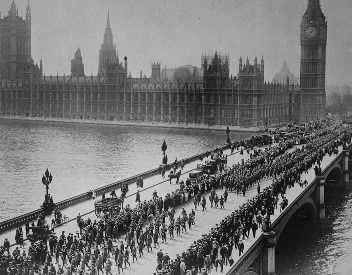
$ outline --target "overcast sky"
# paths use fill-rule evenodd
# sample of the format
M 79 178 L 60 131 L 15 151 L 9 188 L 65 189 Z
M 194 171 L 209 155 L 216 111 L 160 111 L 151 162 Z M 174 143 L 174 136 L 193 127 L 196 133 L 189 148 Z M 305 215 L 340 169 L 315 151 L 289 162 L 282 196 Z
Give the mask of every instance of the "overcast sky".
M 32 11 L 32 55 L 35 62 L 43 61 L 45 74 L 70 74 L 70 62 L 77 47 L 81 48 L 86 75 L 97 74 L 99 49 L 102 42 L 108 13 L 110 11 L 111 26 L 120 61 L 127 55 L 129 68 L 133 76 L 138 76 L 141 69 L 149 76 L 151 63 L 158 62 L 169 68 L 188 64 L 200 66 L 201 54 L 217 50 L 230 56 L 230 73 L 234 75 L 238 74 L 238 60 L 240 56 L 249 57 L 252 63 L 256 55 L 265 59 L 265 78 L 270 81 L 274 74 L 279 71 L 285 59 L 293 73 L 299 77 L 300 48 L 299 39 L 301 18 L 306 8 L 308 0 L 130 0 L 30 0 Z M 327 73 L 327 85 L 352 84 L 352 0 L 322 0 L 322 8 L 328 20 Z M 12 0 L 0 0 L 0 9 L 3 17 L 7 12 Z M 20 15 L 25 16 L 26 0 L 16 0 Z

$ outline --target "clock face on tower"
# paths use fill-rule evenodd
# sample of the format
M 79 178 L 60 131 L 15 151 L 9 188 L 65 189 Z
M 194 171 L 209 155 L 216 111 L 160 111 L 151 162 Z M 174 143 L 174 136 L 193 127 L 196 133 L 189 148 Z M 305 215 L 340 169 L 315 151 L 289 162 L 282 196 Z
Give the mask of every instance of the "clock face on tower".
M 304 30 L 305 37 L 306 36 L 308 38 L 314 38 L 317 34 L 318 32 L 316 28 L 312 26 L 308 27 Z

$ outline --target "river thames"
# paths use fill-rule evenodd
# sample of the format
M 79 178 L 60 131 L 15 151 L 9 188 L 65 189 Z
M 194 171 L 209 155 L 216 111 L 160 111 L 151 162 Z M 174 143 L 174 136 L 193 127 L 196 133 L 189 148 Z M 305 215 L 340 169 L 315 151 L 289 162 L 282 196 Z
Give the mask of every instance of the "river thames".
M 4 220 L 39 208 L 44 198 L 45 188 L 41 182 L 41 176 L 47 167 L 55 176 L 49 190 L 56 202 L 87 191 L 156 167 L 160 164 L 162 155 L 161 146 L 164 139 L 168 145 L 167 154 L 170 161 L 187 157 L 223 145 L 226 139 L 225 131 L 209 131 L 155 128 L 92 124 L 77 124 L 50 122 L 0 120 L 0 220 Z M 352 208 L 352 194 L 337 190 L 328 190 L 327 195 L 327 213 L 329 217 L 322 228 L 320 224 L 292 220 L 287 230 L 281 235 L 276 252 L 277 275 L 352 274 Z M 251 133 L 230 133 L 231 141 L 249 137 Z
M 226 139 L 225 126 L 223 132 L 219 131 L 187 130 L 163 128 L 131 127 L 125 126 L 94 124 L 73 124 L 67 123 L 7 120 L 0 120 L 0 184 L 1 188 L 0 197 L 0 220 L 7 219 L 39 208 L 44 199 L 45 188 L 41 182 L 42 175 L 48 167 L 54 178 L 49 190 L 56 202 L 136 174 L 158 167 L 162 159 L 161 146 L 164 139 L 168 147 L 167 152 L 169 162 L 194 155 L 224 145 Z M 243 139 L 250 136 L 250 133 L 230 133 L 231 140 Z

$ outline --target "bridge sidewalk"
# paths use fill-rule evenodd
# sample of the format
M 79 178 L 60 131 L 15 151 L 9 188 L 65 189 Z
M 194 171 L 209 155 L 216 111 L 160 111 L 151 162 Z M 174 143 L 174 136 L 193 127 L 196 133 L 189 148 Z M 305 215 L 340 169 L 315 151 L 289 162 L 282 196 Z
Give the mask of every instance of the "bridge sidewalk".
M 180 236 L 173 239 L 168 239 L 167 244 L 160 244 L 160 248 L 169 253 L 170 257 L 174 258 L 175 256 L 188 248 L 190 244 L 200 238 L 203 234 L 208 233 L 211 228 L 217 223 L 218 223 L 226 216 L 236 209 L 251 197 L 255 196 L 256 188 L 248 191 L 245 197 L 238 196 L 234 193 L 229 193 L 228 201 L 225 205 L 225 209 L 222 210 L 214 208 L 210 208 L 210 204 L 207 197 L 207 210 L 203 212 L 199 208 L 196 212 L 195 226 L 190 230 Z M 131 265 L 131 267 L 124 271 L 122 274 L 151 274 L 155 271 L 156 263 L 156 252 L 159 250 L 155 250 L 151 253 L 145 253 L 143 257 L 139 259 L 137 263 Z M 177 189 L 180 185 L 172 184 L 170 186 L 169 182 L 166 182 L 156 187 L 158 194 L 163 196 Z M 56 234 L 59 235 L 63 231 L 73 233 L 79 230 L 75 220 L 55 229 Z M 236 153 L 228 158 L 228 164 L 229 166 L 239 162 L 243 159 L 247 160 L 250 156 L 246 153 L 242 155 Z M 151 188 L 141 193 L 141 199 L 146 198 L 150 199 L 155 188 Z M 135 196 L 131 196 L 125 199 L 125 205 L 129 203 L 131 207 L 135 207 Z M 184 206 L 184 207 L 188 214 L 194 207 L 193 203 L 191 202 Z M 155 176 L 144 182 L 149 185 L 153 185 L 153 178 L 160 180 L 161 176 Z M 96 219 L 95 214 L 91 213 L 84 218 Z M 93 201 L 88 204 L 88 208 L 84 210 L 91 210 L 93 206 Z M 181 214 L 182 208 L 178 208 L 176 211 L 176 216 Z M 195 168 L 197 164 L 192 164 L 195 166 L 190 165 L 184 170 Z M 219 196 L 223 194 L 223 190 L 218 190 L 217 192 Z M 267 186 L 272 182 L 269 180 L 263 187 Z M 14 236 L 13 232 L 7 232 L 11 234 L 9 239 Z M 184 181 L 188 175 L 184 175 L 183 177 Z M 25 248 L 28 248 L 28 242 L 26 242 Z M 76 215 L 74 211 L 71 215 Z M 121 240 L 123 240 L 125 236 L 122 236 Z M 113 268 L 113 272 L 118 271 Z M 129 193 L 133 192 L 131 188 Z

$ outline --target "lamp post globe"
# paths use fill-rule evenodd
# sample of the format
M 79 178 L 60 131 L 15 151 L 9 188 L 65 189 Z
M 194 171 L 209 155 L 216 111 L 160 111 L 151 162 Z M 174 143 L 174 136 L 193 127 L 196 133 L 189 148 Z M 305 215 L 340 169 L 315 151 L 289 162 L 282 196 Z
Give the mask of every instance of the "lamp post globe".
M 47 197 L 49 193 L 48 192 L 50 183 L 52 182 L 53 177 L 51 173 L 50 173 L 48 169 L 47 168 L 42 178 L 42 182 L 46 187 L 46 195 Z
M 46 190 L 45 199 L 43 205 L 44 215 L 50 214 L 53 210 L 55 206 L 55 205 L 53 202 L 52 198 L 49 194 L 49 186 L 53 179 L 53 177 L 51 173 L 50 173 L 48 169 L 46 169 L 46 170 L 42 177 L 42 184 L 45 185 Z

